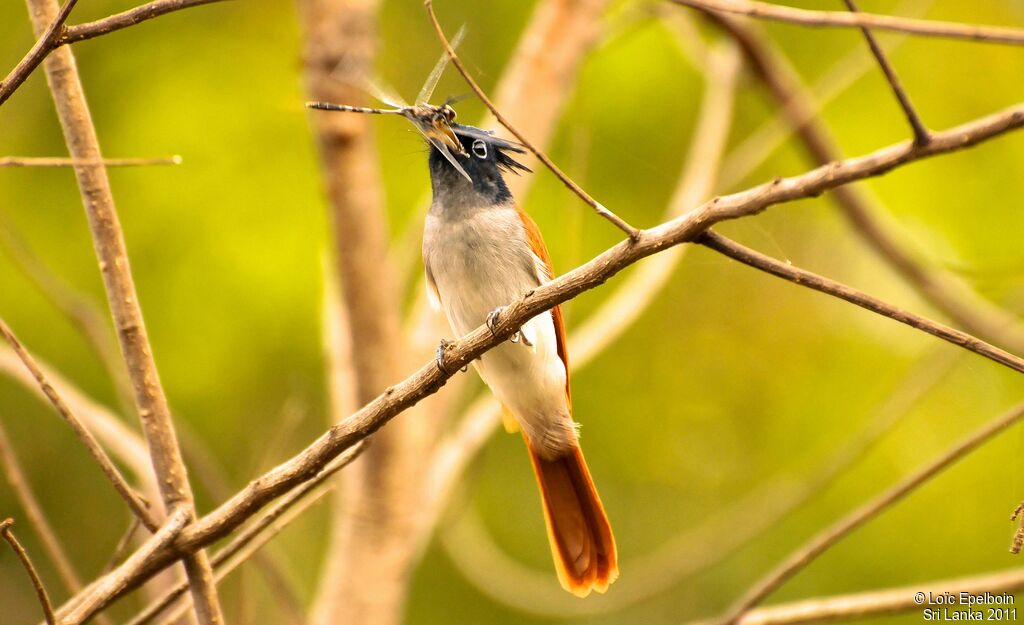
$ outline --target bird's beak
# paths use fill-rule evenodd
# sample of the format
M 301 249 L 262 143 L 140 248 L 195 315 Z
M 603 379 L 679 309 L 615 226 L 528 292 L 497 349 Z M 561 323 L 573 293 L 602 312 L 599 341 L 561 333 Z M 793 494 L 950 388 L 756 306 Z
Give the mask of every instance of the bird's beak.
M 454 155 L 467 156 L 461 143 L 448 123 L 444 118 L 432 115 L 428 117 L 417 115 L 414 109 L 404 115 L 410 120 L 423 135 L 467 181 L 473 181 Z
M 423 134 L 429 139 L 438 141 L 448 148 L 452 152 L 459 155 L 465 155 L 465 151 L 461 143 L 448 123 L 444 119 L 436 118 L 422 124 Z

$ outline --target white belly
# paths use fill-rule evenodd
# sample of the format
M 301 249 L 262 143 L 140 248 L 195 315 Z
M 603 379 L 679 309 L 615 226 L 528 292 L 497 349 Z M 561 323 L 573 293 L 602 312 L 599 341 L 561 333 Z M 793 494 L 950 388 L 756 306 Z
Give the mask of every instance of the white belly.
M 535 257 L 527 244 L 521 222 L 513 208 L 491 208 L 452 222 L 428 214 L 424 236 L 424 262 L 437 288 L 441 305 L 455 334 L 461 337 L 483 324 L 492 309 L 510 304 L 541 283 Z M 530 320 L 521 331 L 531 344 L 506 342 L 485 353 L 475 365 L 484 381 L 515 417 L 537 450 L 561 451 L 576 441 L 567 398 L 565 366 L 557 352 L 557 341 L 552 315 L 547 311 Z

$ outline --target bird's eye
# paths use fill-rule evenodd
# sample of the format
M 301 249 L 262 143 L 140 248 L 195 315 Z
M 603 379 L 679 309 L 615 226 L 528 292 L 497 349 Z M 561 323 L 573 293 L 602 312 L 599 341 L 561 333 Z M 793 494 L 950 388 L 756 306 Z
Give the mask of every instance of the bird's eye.
M 487 147 L 484 141 L 478 139 L 473 143 L 471 148 L 473 152 L 478 158 L 483 159 L 487 158 Z

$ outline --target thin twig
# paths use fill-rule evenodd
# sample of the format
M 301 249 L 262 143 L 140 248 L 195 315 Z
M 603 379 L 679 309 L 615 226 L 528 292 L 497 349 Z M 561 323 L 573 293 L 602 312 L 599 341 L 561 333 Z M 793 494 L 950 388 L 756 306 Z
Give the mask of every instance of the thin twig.
M 928 143 L 929 135 L 928 131 L 911 102 L 892 66 L 869 28 L 861 27 L 862 32 L 872 53 L 882 70 L 910 125 L 914 136 L 915 143 L 920 144 Z M 855 0 L 843 0 L 851 12 L 859 13 Z
M 756 23 L 723 13 L 705 12 L 715 23 L 725 27 L 730 36 L 736 37 L 729 26 L 759 45 L 756 49 L 765 51 L 765 58 L 773 72 L 780 75 L 779 84 L 800 89 L 779 102 L 780 110 L 740 142 L 725 158 L 720 175 L 723 187 L 729 189 L 745 179 L 802 126 L 818 118 L 826 107 L 855 84 L 876 64 L 863 53 L 859 46 L 852 48 L 828 68 L 812 86 L 803 85 L 795 69 L 765 35 Z M 936 0 L 904 0 L 894 7 L 894 12 L 914 17 L 925 14 Z M 890 54 L 909 39 L 907 34 L 891 34 L 881 43 L 884 52 Z M 756 60 L 748 57 L 758 79 L 764 80 Z M 679 16 L 687 13 L 673 10 Z M 745 55 L 749 53 L 744 44 Z
M 1024 30 L 994 26 L 964 24 L 960 23 L 911 19 L 878 14 L 807 10 L 752 0 L 668 0 L 673 3 L 703 10 L 732 13 L 814 27 L 850 27 L 892 31 L 916 35 L 1018 45 L 1024 44 Z
M 134 553 L 112 572 L 100 578 L 90 586 L 84 596 L 73 598 L 74 605 L 67 615 L 61 615 L 60 625 L 78 625 L 88 620 L 107 604 L 111 598 L 123 592 L 135 577 L 147 564 L 155 554 L 161 551 L 171 544 L 185 526 L 193 513 L 186 507 L 182 506 L 171 511 L 164 525 L 155 533 Z
M 105 166 L 76 166 L 75 171 L 114 324 L 135 395 L 135 401 L 145 434 L 155 475 L 162 495 L 165 512 L 183 507 L 194 517 L 194 498 L 181 454 L 167 400 L 159 377 L 130 267 L 124 239 Z M 51 53 L 45 65 L 46 74 L 70 156 L 75 159 L 102 160 L 98 139 L 71 48 L 64 46 Z M 210 566 L 205 550 L 188 555 L 183 561 L 195 601 L 196 615 L 201 625 L 220 625 L 223 621 Z M 34 28 L 39 31 L 49 22 L 56 11 L 56 0 L 27 0 Z M 188 0 L 178 0 L 179 6 Z
M 71 26 L 66 28 L 65 33 L 58 40 L 58 45 L 63 45 L 97 37 L 176 11 L 192 7 L 214 3 L 221 0 L 156 0 L 146 4 L 91 22 Z
M 47 624 L 52 625 L 56 624 L 53 608 L 46 590 L 32 562 L 24 548 L 17 540 L 10 528 L 14 523 L 13 519 L 8 518 L 0 523 L 0 534 L 15 552 L 30 578 L 41 606 Z
M 118 541 L 106 564 L 102 569 L 104 573 L 111 571 L 118 565 L 127 552 L 131 544 L 133 538 L 140 525 L 138 518 L 132 517 L 127 528 Z
M 558 168 L 548 156 L 533 145 L 525 136 L 518 132 L 500 112 L 468 72 L 444 33 L 434 11 L 432 0 L 425 0 L 424 4 L 438 37 L 454 66 L 477 96 L 491 112 L 497 121 L 516 137 L 519 142 L 532 153 L 568 188 L 578 196 L 601 216 L 612 223 L 628 235 L 630 241 L 636 242 L 640 231 L 628 223 L 597 201 Z
M 812 622 L 826 622 L 846 620 L 862 620 L 868 617 L 917 611 L 920 617 L 923 606 L 914 599 L 922 593 L 927 597 L 937 597 L 945 593 L 979 595 L 1011 592 L 1024 588 L 1024 570 L 1012 569 L 1004 571 L 957 579 L 925 581 L 902 587 L 880 589 L 852 594 L 814 598 L 775 605 L 750 611 L 739 621 L 739 625 L 793 625 Z M 707 621 L 697 621 L 688 625 L 708 625 Z
M 880 315 L 887 317 L 985 357 L 1024 374 L 1024 359 L 985 342 L 969 334 L 901 309 L 884 301 L 832 280 L 767 256 L 737 243 L 715 232 L 708 230 L 697 239 L 698 243 L 747 265 L 797 284 L 838 298 Z
M 445 370 L 454 373 L 511 336 L 523 323 L 550 308 L 598 286 L 638 260 L 693 240 L 717 222 L 760 213 L 772 205 L 814 196 L 841 185 L 879 175 L 924 158 L 965 149 L 1024 126 L 1024 105 L 1018 105 L 948 130 L 936 132 L 928 145 L 917 149 L 909 140 L 877 150 L 867 155 L 833 163 L 790 178 L 781 178 L 744 191 L 713 199 L 675 219 L 643 231 L 635 244 L 624 240 L 580 266 L 536 288 L 532 293 L 509 305 L 493 331 L 484 324 L 449 346 L 444 356 Z M 251 482 L 230 499 L 186 529 L 172 547 L 155 554 L 133 578 L 132 587 L 166 567 L 178 555 L 199 549 L 228 534 L 268 503 L 313 476 L 332 459 L 357 442 L 369 436 L 401 412 L 439 390 L 453 373 L 444 373 L 432 359 L 403 381 L 389 388 L 364 407 L 330 429 L 295 456 Z
M 54 565 L 61 580 L 71 594 L 77 593 L 82 587 L 81 579 L 63 548 L 45 513 L 36 497 L 15 453 L 2 422 L 0 422 L 0 463 L 11 489 L 21 506 L 30 525 L 40 538 L 43 548 Z
M 66 31 L 64 26 L 78 0 L 67 0 L 50 24 L 40 36 L 37 41 L 25 56 L 0 84 L 0 106 L 4 103 L 42 61 L 54 46 L 57 39 Z
M 872 500 L 853 511 L 794 551 L 782 562 L 753 586 L 721 619 L 722 623 L 733 625 L 739 622 L 746 613 L 827 550 L 864 524 L 877 516 L 992 438 L 1024 418 L 1024 404 L 1020 404 L 963 439 L 933 461 L 904 479 Z
M 853 186 L 836 188 L 831 195 L 857 233 L 901 276 L 926 300 L 967 331 L 989 341 L 997 343 L 1016 353 L 1024 353 L 1024 327 L 1018 318 L 978 294 L 968 285 L 950 274 L 916 259 L 878 217 L 866 194 Z M 839 160 L 840 153 L 827 128 L 813 115 L 818 107 L 786 60 L 758 30 L 729 15 L 710 12 L 707 16 L 739 43 L 755 73 L 778 103 L 812 159 L 822 165 Z
M 278 502 L 259 519 L 237 535 L 224 547 L 211 557 L 211 562 L 214 567 L 219 567 L 249 544 L 290 509 L 360 455 L 367 445 L 365 441 L 346 451 L 315 477 L 292 491 Z M 151 621 L 180 598 L 187 590 L 187 584 L 183 582 L 170 589 L 162 596 L 153 601 L 129 621 L 127 625 L 142 625 Z M 219 580 L 223 575 L 219 568 L 216 576 Z
M 160 526 L 149 508 L 149 504 L 130 486 L 95 438 L 52 386 L 35 360 L 23 346 L 4 321 L 0 318 L 0 334 L 11 347 L 29 371 L 44 394 L 80 440 L 97 463 L 104 474 L 124 500 L 137 518 L 153 532 Z
M 115 158 L 93 159 L 78 159 L 62 157 L 0 157 L 0 167 L 32 167 L 55 168 L 86 166 L 126 167 L 137 166 L 172 165 L 179 165 L 183 162 L 181 156 L 175 155 L 170 157 L 146 158 Z

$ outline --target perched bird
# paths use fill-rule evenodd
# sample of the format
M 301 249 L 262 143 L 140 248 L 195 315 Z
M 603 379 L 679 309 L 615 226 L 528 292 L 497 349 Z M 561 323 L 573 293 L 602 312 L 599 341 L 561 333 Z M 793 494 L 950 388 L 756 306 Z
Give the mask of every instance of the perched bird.
M 485 322 L 493 328 L 504 307 L 553 277 L 549 255 L 535 222 L 516 205 L 502 174 L 529 170 L 511 156 L 523 148 L 481 129 L 454 123 L 454 113 L 447 105 L 417 124 L 430 143 L 429 166 L 433 198 L 425 223 L 422 249 L 429 297 L 444 311 L 454 333 L 460 338 Z M 563 589 L 582 597 L 594 590 L 603 593 L 618 575 L 616 547 L 610 525 L 583 456 L 572 414 L 565 332 L 561 310 L 557 307 L 526 322 L 512 339 L 483 354 L 474 366 L 503 406 L 506 426 L 511 431 L 521 429 L 539 486 L 555 568 Z

